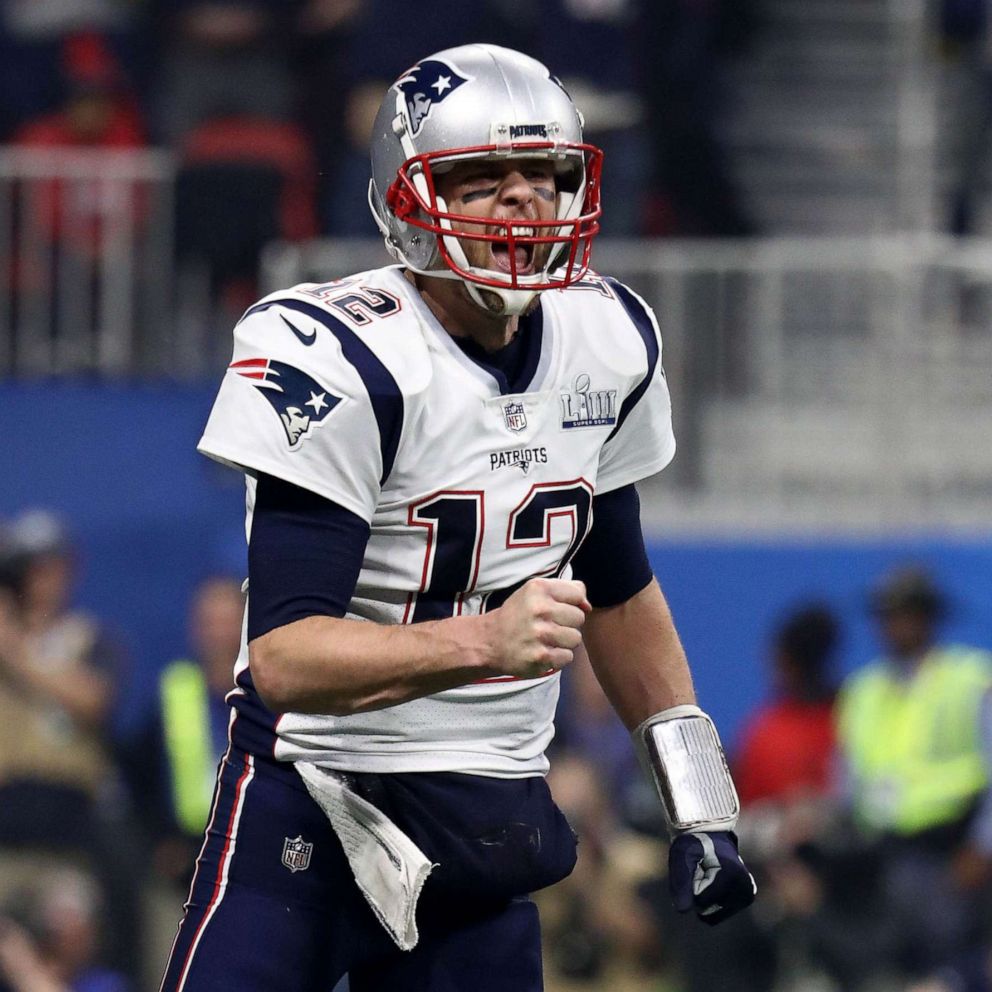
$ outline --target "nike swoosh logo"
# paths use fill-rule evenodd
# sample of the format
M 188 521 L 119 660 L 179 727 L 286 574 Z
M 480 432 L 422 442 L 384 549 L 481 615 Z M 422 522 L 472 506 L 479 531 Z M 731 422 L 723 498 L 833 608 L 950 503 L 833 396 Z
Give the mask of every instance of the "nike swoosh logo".
M 317 335 L 316 330 L 311 331 L 309 335 L 303 332 L 283 315 L 279 315 L 284 322 L 292 331 L 297 338 L 306 346 L 310 346 L 315 342 Z

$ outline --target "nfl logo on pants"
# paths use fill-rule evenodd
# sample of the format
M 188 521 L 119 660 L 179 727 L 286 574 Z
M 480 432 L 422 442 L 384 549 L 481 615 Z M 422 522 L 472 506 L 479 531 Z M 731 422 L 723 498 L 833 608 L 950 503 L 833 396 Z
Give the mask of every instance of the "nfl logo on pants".
M 292 872 L 305 870 L 309 867 L 313 843 L 304 842 L 301 835 L 294 839 L 285 838 L 282 857 L 282 863 Z

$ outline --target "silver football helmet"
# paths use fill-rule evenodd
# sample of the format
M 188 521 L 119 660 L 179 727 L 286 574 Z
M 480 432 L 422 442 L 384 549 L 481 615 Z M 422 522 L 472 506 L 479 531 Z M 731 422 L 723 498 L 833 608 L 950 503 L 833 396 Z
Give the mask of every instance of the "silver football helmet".
M 563 288 L 582 278 L 588 268 L 592 240 L 599 230 L 602 151 L 582 141 L 582 117 L 565 91 L 542 63 L 515 51 L 487 44 L 473 44 L 445 50 L 418 62 L 389 88 L 375 120 L 371 150 L 370 208 L 391 255 L 414 272 L 427 276 L 463 280 L 473 300 L 483 309 L 508 315 L 523 313 L 540 291 Z M 487 219 L 484 232 L 478 219 L 452 213 L 437 192 L 434 177 L 462 160 L 489 158 L 501 159 L 537 157 L 554 162 L 556 178 L 555 220 Z M 460 240 L 505 245 L 510 271 L 471 266 Z M 548 245 L 546 260 L 537 271 L 518 273 L 517 248 L 527 248 L 527 257 L 534 260 L 538 245 Z M 473 229 L 452 234 L 454 224 L 475 223 Z

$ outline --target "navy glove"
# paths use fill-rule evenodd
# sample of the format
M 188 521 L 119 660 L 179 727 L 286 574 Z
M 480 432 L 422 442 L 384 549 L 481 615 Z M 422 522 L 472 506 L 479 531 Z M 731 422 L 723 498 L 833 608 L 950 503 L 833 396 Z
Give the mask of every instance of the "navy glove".
M 694 909 L 701 920 L 710 925 L 715 925 L 752 903 L 756 893 L 756 883 L 739 855 L 737 837 L 732 831 L 680 833 L 673 839 L 669 854 L 669 886 L 675 908 L 682 913 Z

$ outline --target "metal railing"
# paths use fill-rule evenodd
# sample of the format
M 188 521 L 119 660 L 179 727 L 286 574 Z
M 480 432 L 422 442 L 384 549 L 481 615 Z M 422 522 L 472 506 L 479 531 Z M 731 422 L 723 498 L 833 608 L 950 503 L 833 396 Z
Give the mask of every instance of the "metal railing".
M 175 164 L 171 154 L 155 150 L 97 150 L 1 148 L 0 159 L 0 374 L 34 375 L 87 371 L 113 375 L 156 366 L 160 345 L 170 338 L 174 274 L 173 251 Z

